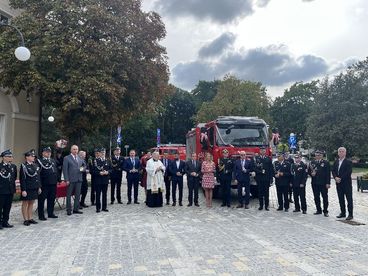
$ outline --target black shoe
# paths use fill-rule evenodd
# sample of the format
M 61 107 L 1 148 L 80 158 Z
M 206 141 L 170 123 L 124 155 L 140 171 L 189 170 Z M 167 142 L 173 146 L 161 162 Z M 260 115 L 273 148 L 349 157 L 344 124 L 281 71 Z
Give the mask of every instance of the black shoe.
M 269 211 L 269 208 L 267 207 L 264 208 L 266 209 L 264 210 Z
M 302 212 L 303 214 L 307 214 L 306 210 L 303 210 Z
M 82 206 L 84 208 L 88 208 L 89 206 L 84 203 L 79 205 Z
M 0 226 L 0 230 L 4 229 L 3 228 L 1 224 Z
M 224 202 L 223 205 L 222 203 L 220 207 L 225 207 L 226 205 Z
M 229 204 L 226 206 L 229 208 L 232 206 Z
M 102 209 L 103 212 L 109 212 L 109 210 L 107 209 Z
M 78 210 L 76 212 L 74 209 L 73 214 L 82 214 L 84 213 Z
M 69 211 L 67 213 L 68 216 L 72 215 L 72 213 L 73 212 Z
M 31 224 L 38 224 L 38 222 L 33 219 L 27 221 Z
M 173 202 L 172 206 L 176 206 L 176 202 Z
M 249 205 L 245 205 L 244 207 L 245 209 L 249 209 L 250 208 Z
M 180 201 L 179 206 L 183 206 L 182 201 L 181 203 Z
M 7 222 L 5 223 L 3 223 L 1 227 L 1 224 L 0 227 L 5 228 L 13 228 L 13 225 L 11 225 Z
M 118 204 L 123 204 L 122 201 L 118 201 Z
M 197 207 L 201 206 L 197 203 L 195 203 L 195 206 Z
M 238 208 L 243 208 L 245 206 L 241 204 L 239 204 L 235 207 Z
M 170 204 L 167 200 L 166 205 L 170 205 Z
M 325 218 L 326 217 L 329 217 L 329 214 L 328 213 L 324 213 Z
M 263 210 L 263 207 L 260 206 L 258 209 L 259 210 Z
M 28 226 L 30 226 L 30 221 L 26 220 L 25 220 L 23 224 L 23 225 Z
M 284 209 L 279 207 L 277 210 L 278 211 L 282 211 Z
M 353 219 L 353 217 L 354 216 L 350 215 L 345 219 L 348 221 Z
M 49 215 L 48 218 L 54 218 L 55 219 L 59 217 L 54 214 L 51 215 Z
M 315 215 L 319 215 L 323 213 L 319 211 L 318 211 L 313 214 Z
M 102 212 L 100 210 L 96 210 L 96 213 Z
M 294 203 L 292 199 L 289 199 L 289 203 Z
M 187 207 L 191 207 L 192 205 L 192 203 L 189 203 L 187 206 Z
M 48 220 L 44 217 L 39 217 L 39 220 L 41 221 L 45 221 Z
M 134 201 L 134 204 L 141 204 L 137 201 Z
M 341 213 L 337 216 L 335 217 L 337 218 L 345 218 L 346 216 L 347 215 Z
M 286 209 L 283 211 L 287 212 L 290 210 Z
M 78 207 L 80 211 L 81 210 L 84 208 L 81 206 Z
M 110 204 L 113 205 L 114 203 L 114 201 L 111 201 Z
M 129 201 L 128 200 L 127 205 L 130 205 L 131 203 L 131 201 Z
M 296 210 L 298 209 L 294 210 L 292 211 L 294 212 L 300 212 L 300 210 Z

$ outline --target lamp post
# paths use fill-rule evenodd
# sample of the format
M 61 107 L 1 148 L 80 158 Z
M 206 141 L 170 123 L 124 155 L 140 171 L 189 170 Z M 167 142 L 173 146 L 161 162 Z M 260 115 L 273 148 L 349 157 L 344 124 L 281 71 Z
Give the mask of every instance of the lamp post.
M 20 46 L 15 49 L 14 53 L 16 58 L 21 61 L 26 61 L 30 59 L 31 54 L 30 50 L 26 47 L 25 47 L 23 35 L 17 27 L 3 22 L 0 22 L 0 26 L 9 27 L 14 29 L 15 30 L 16 30 L 20 37 L 21 43 L 20 41 Z

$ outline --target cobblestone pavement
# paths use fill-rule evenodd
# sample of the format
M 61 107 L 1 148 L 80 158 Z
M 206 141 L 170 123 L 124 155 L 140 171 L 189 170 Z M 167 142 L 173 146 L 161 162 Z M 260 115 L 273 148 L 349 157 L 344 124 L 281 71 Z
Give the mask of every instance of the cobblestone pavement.
M 339 212 L 335 186 L 330 189 L 330 217 L 315 216 L 312 194 L 309 184 L 308 189 L 308 214 L 277 212 L 275 187 L 271 187 L 271 211 L 258 211 L 258 201 L 253 199 L 250 209 L 220 208 L 220 200 L 215 200 L 213 209 L 206 208 L 201 194 L 201 207 L 178 207 L 166 206 L 156 209 L 144 207 L 143 200 L 144 191 L 140 190 L 140 205 L 109 205 L 109 213 L 96 213 L 94 207 L 84 208 L 84 214 L 67 216 L 66 211 L 57 209 L 59 219 L 46 221 L 27 227 L 22 225 L 19 202 L 12 207 L 11 222 L 16 226 L 10 230 L 0 230 L 0 275 L 7 275 L 368 275 L 368 235 L 367 226 L 353 226 L 339 222 L 335 217 Z M 368 223 L 368 194 L 354 192 L 355 221 Z M 125 199 L 126 184 L 125 179 L 123 193 Z M 237 200 L 234 196 L 234 207 Z

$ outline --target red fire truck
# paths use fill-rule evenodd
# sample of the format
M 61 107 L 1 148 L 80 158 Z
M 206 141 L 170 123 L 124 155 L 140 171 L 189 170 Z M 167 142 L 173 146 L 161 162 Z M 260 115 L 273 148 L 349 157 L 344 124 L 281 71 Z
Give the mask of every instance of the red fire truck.
M 267 146 L 266 154 L 272 157 L 272 152 L 269 144 L 268 127 L 265 121 L 256 117 L 225 116 L 221 116 L 216 119 L 207 123 L 200 123 L 193 129 L 186 134 L 186 156 L 189 158 L 194 151 L 201 159 L 207 151 L 212 154 L 216 167 L 219 159 L 222 158 L 222 149 L 228 149 L 230 158 L 236 159 L 239 158 L 239 151 L 245 151 L 250 156 L 252 156 L 260 151 L 260 146 Z
M 159 151 L 161 157 L 162 157 L 164 153 L 168 153 L 168 159 L 174 160 L 175 154 L 179 153 L 179 159 L 185 161 L 186 159 L 186 145 L 182 144 L 161 144 L 159 148 L 155 147 L 150 149 L 151 152 L 155 151 Z

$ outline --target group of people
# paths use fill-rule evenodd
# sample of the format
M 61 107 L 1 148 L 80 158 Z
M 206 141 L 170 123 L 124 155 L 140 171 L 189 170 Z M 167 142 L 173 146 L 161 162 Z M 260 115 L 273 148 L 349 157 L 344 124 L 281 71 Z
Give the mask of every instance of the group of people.
M 316 215 L 323 214 L 328 217 L 328 191 L 331 185 L 331 171 L 336 184 L 341 211 L 337 218 L 343 218 L 347 216 L 345 202 L 346 197 L 348 213 L 347 220 L 353 219 L 352 179 L 352 163 L 346 157 L 346 149 L 342 147 L 338 149 L 339 158 L 335 162 L 331 170 L 329 162 L 323 159 L 323 152 L 315 151 L 315 159 L 307 165 L 301 161 L 301 156 L 297 154 L 293 158 L 285 158 L 285 154 L 278 154 L 278 160 L 274 162 L 266 154 L 266 148 L 262 146 L 257 156 L 250 156 L 244 151 L 239 151 L 240 159 L 231 159 L 226 148 L 222 153 L 223 157 L 215 164 L 210 153 L 206 152 L 203 160 L 199 160 L 197 154 L 193 153 L 188 161 L 180 160 L 178 153 L 172 161 L 165 152 L 161 159 L 158 152 L 149 153 L 139 159 L 133 149 L 129 153 L 129 157 L 122 157 L 120 147 L 115 148 L 111 157 L 106 159 L 106 150 L 102 148 L 95 149 L 95 156 L 87 162 L 85 151 L 79 151 L 78 146 L 72 145 L 69 155 L 63 157 L 62 164 L 51 158 L 51 147 L 42 148 L 42 156 L 36 159 L 35 151 L 31 150 L 25 153 L 25 162 L 21 164 L 19 172 L 23 217 L 25 226 L 39 223 L 33 219 L 33 203 L 38 198 L 38 217 L 40 221 L 57 218 L 54 211 L 57 186 L 62 173 L 67 186 L 66 205 L 67 215 L 82 214 L 81 209 L 88 207 L 84 201 L 88 192 L 87 174 L 91 174 L 91 203 L 96 206 L 96 212 L 107 212 L 107 196 L 108 184 L 111 183 L 111 205 L 116 199 L 119 204 L 123 204 L 121 194 L 122 177 L 125 170 L 127 181 L 127 204 L 139 204 L 138 198 L 139 184 L 144 187 L 146 195 L 146 206 L 151 207 L 162 207 L 166 198 L 166 205 L 183 206 L 183 176 L 187 174 L 188 196 L 188 206 L 199 206 L 198 196 L 200 186 L 204 189 L 207 208 L 211 207 L 216 178 L 220 183 L 222 194 L 222 207 L 231 207 L 231 189 L 232 183 L 236 184 L 238 195 L 238 208 L 248 209 L 251 193 L 250 180 L 253 176 L 257 183 L 259 206 L 258 210 L 269 210 L 269 189 L 275 179 L 278 203 L 278 211 L 288 211 L 290 204 L 290 189 L 294 196 L 295 212 L 307 213 L 306 186 L 308 175 L 312 178 L 312 186 L 316 208 Z M 14 227 L 8 222 L 13 196 L 16 191 L 17 167 L 13 163 L 12 151 L 8 150 L 1 153 L 2 161 L 0 165 L 0 229 Z M 45 200 L 47 203 L 47 219 L 44 210 Z M 321 196 L 324 204 L 321 208 Z M 71 202 L 74 195 L 73 207 Z

